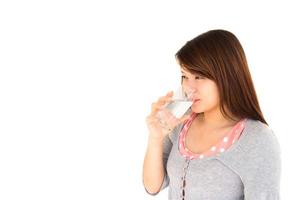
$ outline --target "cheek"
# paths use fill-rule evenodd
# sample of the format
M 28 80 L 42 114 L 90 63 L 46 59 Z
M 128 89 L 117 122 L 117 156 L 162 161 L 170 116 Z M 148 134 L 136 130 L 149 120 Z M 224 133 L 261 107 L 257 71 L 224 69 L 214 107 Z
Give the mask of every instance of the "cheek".
M 208 86 L 201 88 L 201 99 L 204 106 L 205 104 L 205 107 L 214 107 L 214 106 L 218 105 L 219 101 L 219 94 L 217 88 L 213 85 L 208 85 Z
M 204 95 L 202 99 L 197 103 L 192 105 L 191 110 L 192 108 L 193 112 L 199 113 L 204 112 L 208 112 L 206 111 L 212 110 L 219 107 L 219 99 L 218 95 L 209 93 L 206 95 Z
M 219 99 L 218 91 L 216 87 L 214 85 L 210 84 L 205 84 L 207 85 L 204 85 L 200 88 L 202 92 L 201 93 L 203 97 L 203 99 L 209 99 L 210 101 L 214 101 L 218 99 Z
M 219 95 L 217 91 L 218 90 L 211 90 L 211 91 L 207 93 L 207 96 L 209 100 L 213 103 L 215 103 L 215 104 L 219 102 Z

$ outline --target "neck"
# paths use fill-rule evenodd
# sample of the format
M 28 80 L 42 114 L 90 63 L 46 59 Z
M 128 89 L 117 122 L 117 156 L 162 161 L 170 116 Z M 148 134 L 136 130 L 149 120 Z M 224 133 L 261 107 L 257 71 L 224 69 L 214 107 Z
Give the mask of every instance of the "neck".
M 234 120 L 226 119 L 219 110 L 212 110 L 212 111 L 201 113 L 198 115 L 198 119 L 204 126 L 212 129 L 216 129 L 229 127 L 235 125 L 238 120 L 236 119 Z

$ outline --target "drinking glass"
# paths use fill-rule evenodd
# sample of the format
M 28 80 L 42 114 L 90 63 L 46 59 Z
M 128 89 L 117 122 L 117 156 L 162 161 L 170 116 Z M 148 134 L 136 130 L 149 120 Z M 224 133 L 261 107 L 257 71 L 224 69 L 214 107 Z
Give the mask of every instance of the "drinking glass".
M 194 93 L 195 95 L 195 90 L 190 88 L 184 88 L 181 86 L 177 88 L 173 94 L 171 102 L 167 103 L 157 114 L 158 120 L 159 118 L 160 123 L 165 130 L 170 131 L 177 125 L 176 119 L 178 120 L 177 121 L 184 115 L 191 106 L 193 103 Z

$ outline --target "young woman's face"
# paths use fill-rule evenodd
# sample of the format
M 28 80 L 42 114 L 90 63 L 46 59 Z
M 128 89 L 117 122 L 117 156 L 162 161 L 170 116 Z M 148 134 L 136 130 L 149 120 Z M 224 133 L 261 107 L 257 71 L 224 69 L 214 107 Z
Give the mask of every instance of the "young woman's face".
M 182 68 L 181 67 L 182 81 L 182 85 L 185 90 L 187 88 L 195 90 L 195 94 L 193 99 L 196 100 L 191 107 L 192 111 L 197 113 L 208 112 L 217 109 L 219 109 L 219 95 L 217 87 L 214 81 L 200 75 L 194 74 L 192 74 L 186 70 Z

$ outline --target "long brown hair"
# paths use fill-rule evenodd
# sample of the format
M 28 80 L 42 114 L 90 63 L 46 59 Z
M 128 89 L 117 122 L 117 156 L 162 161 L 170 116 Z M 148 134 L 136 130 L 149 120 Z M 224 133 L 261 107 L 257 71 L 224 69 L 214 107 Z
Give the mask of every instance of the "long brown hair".
M 213 80 L 216 84 L 219 92 L 220 100 L 220 108 L 221 112 L 226 118 L 233 119 L 226 110 L 225 107 L 236 117 L 241 118 L 248 118 L 260 121 L 268 125 L 262 114 L 259 104 L 254 86 L 248 66 L 244 51 L 239 41 L 235 35 L 228 31 L 224 30 L 211 30 L 204 33 L 189 41 L 177 52 L 175 56 L 181 66 L 182 67 L 194 74 L 199 74 L 209 79 Z

